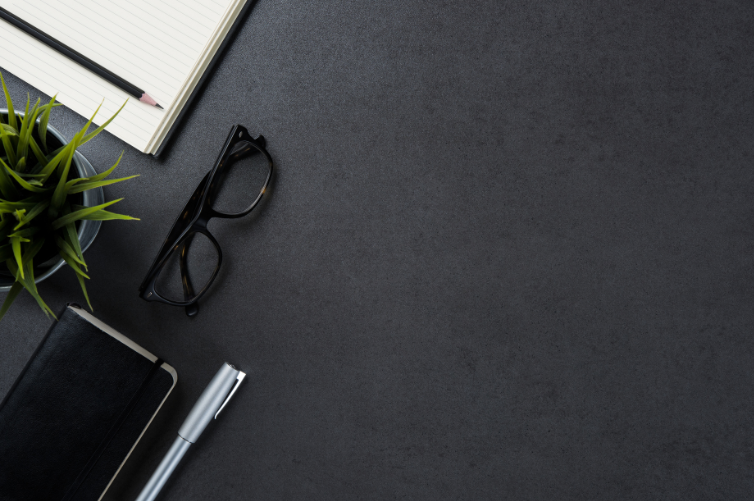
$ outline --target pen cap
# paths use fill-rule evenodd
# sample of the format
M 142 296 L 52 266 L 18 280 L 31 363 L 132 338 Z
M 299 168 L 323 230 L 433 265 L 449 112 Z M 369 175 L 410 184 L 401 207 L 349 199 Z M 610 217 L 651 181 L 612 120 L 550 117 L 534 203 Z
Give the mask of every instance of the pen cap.
M 195 443 L 198 438 L 221 407 L 238 377 L 240 372 L 225 362 L 205 389 L 188 415 L 178 432 L 179 435 L 188 442 Z

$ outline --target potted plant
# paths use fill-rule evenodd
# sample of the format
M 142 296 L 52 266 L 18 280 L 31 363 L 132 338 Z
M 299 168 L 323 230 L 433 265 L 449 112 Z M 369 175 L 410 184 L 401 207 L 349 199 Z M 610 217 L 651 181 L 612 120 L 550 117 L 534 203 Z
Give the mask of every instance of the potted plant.
M 119 179 L 107 179 L 120 162 L 122 154 L 111 168 L 97 175 L 76 150 L 101 132 L 123 108 L 93 131 L 88 131 L 99 108 L 81 130 L 67 143 L 48 126 L 51 110 L 58 105 L 54 96 L 48 104 L 40 105 L 39 98 L 32 107 L 28 98 L 23 114 L 16 112 L 3 78 L 0 74 L 8 112 L 0 112 L 0 275 L 12 284 L 0 310 L 0 320 L 22 289 L 26 289 L 34 298 L 46 314 L 55 315 L 40 297 L 36 283 L 67 263 L 75 273 L 87 302 L 91 306 L 84 282 L 88 269 L 82 254 L 86 247 L 81 240 L 86 233 L 92 240 L 97 231 L 85 226 L 90 223 L 99 225 L 101 221 L 116 219 L 137 219 L 105 210 L 119 200 L 96 204 L 91 203 L 93 198 L 83 196 L 88 190 L 101 191 L 101 187 L 136 177 L 132 176 Z M 105 199 L 100 194 L 99 203 Z

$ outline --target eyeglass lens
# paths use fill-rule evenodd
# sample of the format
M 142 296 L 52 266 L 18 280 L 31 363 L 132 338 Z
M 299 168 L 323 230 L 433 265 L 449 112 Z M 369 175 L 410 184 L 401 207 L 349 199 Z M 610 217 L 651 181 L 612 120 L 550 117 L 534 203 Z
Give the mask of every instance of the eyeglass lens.
M 159 295 L 168 300 L 178 302 L 185 302 L 191 300 L 208 285 L 219 263 L 219 256 L 216 248 L 212 241 L 205 235 L 197 232 L 193 234 L 179 247 L 177 251 L 172 253 L 155 281 L 155 290 Z M 183 279 L 184 274 L 190 280 L 184 284 Z
M 221 213 L 232 214 L 245 211 L 257 200 L 266 184 L 271 171 L 268 159 L 254 144 L 246 141 L 239 141 L 230 152 L 223 164 L 219 166 L 215 176 L 214 189 L 210 194 L 209 202 L 212 208 Z

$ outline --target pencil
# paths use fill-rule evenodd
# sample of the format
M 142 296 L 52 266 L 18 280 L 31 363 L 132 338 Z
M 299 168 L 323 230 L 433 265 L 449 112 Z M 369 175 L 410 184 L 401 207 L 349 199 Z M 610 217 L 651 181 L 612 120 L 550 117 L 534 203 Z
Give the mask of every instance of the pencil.
M 0 7 L 0 17 L 16 27 L 62 54 L 114 85 L 137 98 L 142 102 L 158 108 L 163 109 L 155 100 L 144 91 L 93 61 L 52 37 L 43 32 L 6 10 Z

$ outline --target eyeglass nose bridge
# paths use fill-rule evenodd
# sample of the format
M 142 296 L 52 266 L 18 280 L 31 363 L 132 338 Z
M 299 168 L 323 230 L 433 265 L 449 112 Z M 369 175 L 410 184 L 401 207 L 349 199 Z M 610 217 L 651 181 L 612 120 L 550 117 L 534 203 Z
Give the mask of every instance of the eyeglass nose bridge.
M 217 217 L 215 212 L 209 203 L 203 207 L 201 212 L 192 225 L 194 231 L 199 232 L 205 234 L 209 236 L 208 223 L 213 217 Z M 210 238 L 214 240 L 214 236 Z

